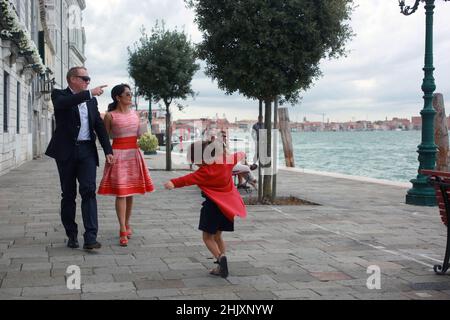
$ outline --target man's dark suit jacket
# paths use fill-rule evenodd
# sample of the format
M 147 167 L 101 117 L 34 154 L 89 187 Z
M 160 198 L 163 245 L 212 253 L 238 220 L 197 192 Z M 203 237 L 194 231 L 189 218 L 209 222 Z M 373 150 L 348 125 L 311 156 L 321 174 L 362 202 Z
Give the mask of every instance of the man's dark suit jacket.
M 89 125 L 89 129 L 92 142 L 95 142 L 97 135 L 104 151 L 105 155 L 113 153 L 109 138 L 99 112 L 96 98 L 91 99 L 89 90 L 74 95 L 69 88 L 63 90 L 54 89 L 51 96 L 55 112 L 56 127 L 55 131 L 46 151 L 46 155 L 60 161 L 65 161 L 69 159 L 75 150 L 77 140 L 81 126 L 80 115 L 78 108 L 79 104 L 86 102 L 88 111 Z M 96 152 L 96 158 L 97 166 L 99 166 L 98 152 Z

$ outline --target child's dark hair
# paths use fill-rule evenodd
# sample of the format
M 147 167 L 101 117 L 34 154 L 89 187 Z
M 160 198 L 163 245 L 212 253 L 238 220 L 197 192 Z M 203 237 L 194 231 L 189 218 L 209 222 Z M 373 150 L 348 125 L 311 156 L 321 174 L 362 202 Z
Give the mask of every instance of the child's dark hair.
M 223 143 L 218 142 L 214 141 L 198 141 L 191 144 L 188 150 L 187 155 L 188 161 L 194 164 L 211 164 L 217 161 L 221 159 L 216 157 L 224 154 L 224 147 Z

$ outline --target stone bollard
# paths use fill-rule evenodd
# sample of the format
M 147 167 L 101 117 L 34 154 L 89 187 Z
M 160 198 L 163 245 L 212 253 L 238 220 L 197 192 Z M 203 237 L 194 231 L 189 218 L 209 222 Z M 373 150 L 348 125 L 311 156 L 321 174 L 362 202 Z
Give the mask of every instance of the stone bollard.
M 437 113 L 436 113 L 434 126 L 435 128 L 435 143 L 438 147 L 438 151 L 436 157 L 436 170 L 448 172 L 449 166 L 449 139 L 447 122 L 447 118 L 445 113 L 445 109 L 443 96 L 440 92 L 433 95 L 433 106 Z

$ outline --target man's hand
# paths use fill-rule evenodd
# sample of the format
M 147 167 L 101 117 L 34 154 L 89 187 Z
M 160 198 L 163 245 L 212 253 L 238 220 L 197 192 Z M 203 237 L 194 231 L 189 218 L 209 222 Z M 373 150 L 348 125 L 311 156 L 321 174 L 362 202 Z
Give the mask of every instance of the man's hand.
M 106 154 L 106 160 L 108 164 L 113 165 L 114 163 L 114 156 L 112 154 L 108 154 L 107 156 Z
M 170 181 L 166 183 L 165 182 L 164 186 L 166 189 L 171 190 L 175 189 L 175 188 L 174 184 Z
M 107 85 L 104 85 L 97 87 L 91 90 L 92 97 L 93 96 L 98 96 L 102 95 L 104 91 L 104 90 L 102 89 L 107 87 Z

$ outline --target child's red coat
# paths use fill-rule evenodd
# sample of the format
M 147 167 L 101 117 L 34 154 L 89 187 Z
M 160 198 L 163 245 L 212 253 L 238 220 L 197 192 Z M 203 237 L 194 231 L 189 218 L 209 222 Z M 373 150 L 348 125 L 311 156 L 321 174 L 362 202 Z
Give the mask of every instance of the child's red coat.
M 235 216 L 245 218 L 247 214 L 246 208 L 241 196 L 233 183 L 232 174 L 233 167 L 241 160 L 245 158 L 245 153 L 239 152 L 227 157 L 227 161 L 223 164 L 217 164 L 205 165 L 201 167 L 195 172 L 179 178 L 172 179 L 171 181 L 177 189 L 186 186 L 196 185 L 204 192 L 206 196 L 216 204 L 224 215 L 230 220 L 233 221 Z

